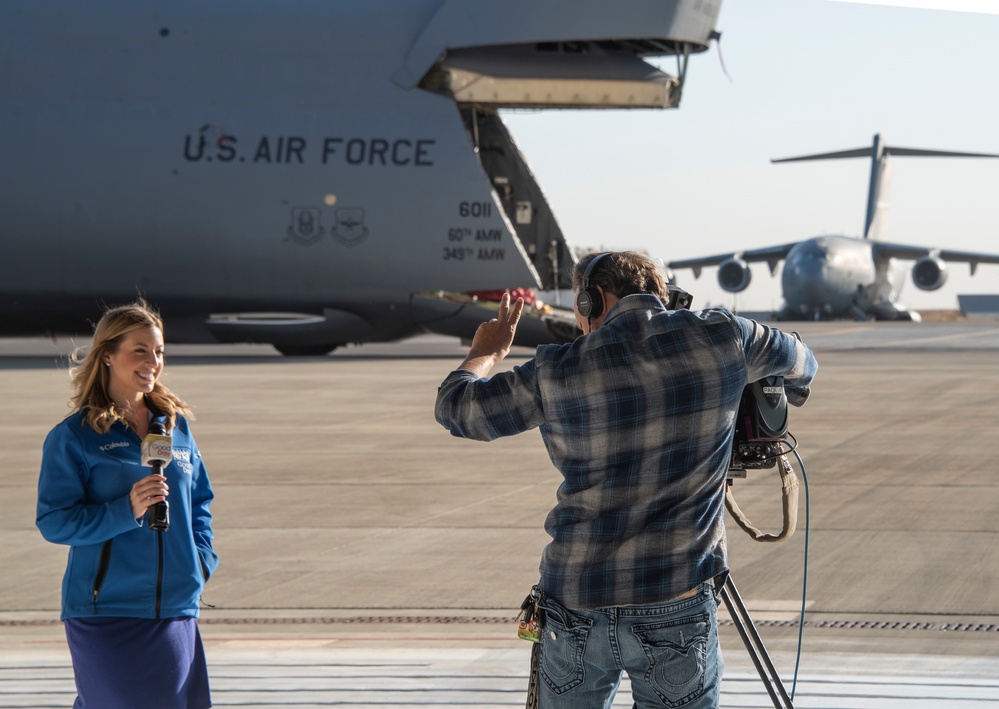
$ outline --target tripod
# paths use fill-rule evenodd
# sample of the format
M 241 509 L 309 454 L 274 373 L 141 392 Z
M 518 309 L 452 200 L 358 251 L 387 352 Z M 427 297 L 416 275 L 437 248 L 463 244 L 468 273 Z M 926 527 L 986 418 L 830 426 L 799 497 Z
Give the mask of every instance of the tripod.
M 793 709 L 793 705 L 774 666 L 761 638 L 734 583 L 730 574 L 721 589 L 720 594 L 773 703 L 775 709 Z

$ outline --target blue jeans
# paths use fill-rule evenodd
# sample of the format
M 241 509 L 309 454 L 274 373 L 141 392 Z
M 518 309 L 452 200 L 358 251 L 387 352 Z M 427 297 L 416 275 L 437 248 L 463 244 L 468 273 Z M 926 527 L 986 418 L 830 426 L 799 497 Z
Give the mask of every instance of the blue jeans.
M 717 632 L 717 603 L 711 586 L 703 583 L 694 596 L 656 605 L 628 606 L 570 611 L 542 592 L 539 606 L 544 610 L 540 652 L 539 709 L 609 709 L 625 671 L 630 677 L 634 702 L 639 709 L 658 707 L 694 709 L 715 708 L 718 704 L 721 679 L 724 667 Z

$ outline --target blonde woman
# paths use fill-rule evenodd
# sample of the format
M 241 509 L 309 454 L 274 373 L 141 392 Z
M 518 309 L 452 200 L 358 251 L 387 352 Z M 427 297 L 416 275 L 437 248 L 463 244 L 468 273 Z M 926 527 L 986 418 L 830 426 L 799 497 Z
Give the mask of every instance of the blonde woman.
M 160 382 L 164 364 L 163 324 L 159 316 L 143 301 L 107 310 L 96 326 L 90 347 L 73 355 L 71 414 L 49 433 L 44 444 L 39 484 L 36 524 L 47 541 L 71 546 L 62 589 L 62 617 L 73 661 L 78 695 L 73 709 L 204 709 L 211 706 L 207 667 L 197 622 L 202 587 L 217 566 L 210 512 L 213 492 L 199 451 L 187 424 L 192 415 L 187 405 Z M 141 463 L 141 446 L 153 422 L 161 423 L 172 440 L 172 458 L 158 475 Z M 145 520 L 147 508 L 165 500 L 169 503 L 169 528 L 153 532 Z

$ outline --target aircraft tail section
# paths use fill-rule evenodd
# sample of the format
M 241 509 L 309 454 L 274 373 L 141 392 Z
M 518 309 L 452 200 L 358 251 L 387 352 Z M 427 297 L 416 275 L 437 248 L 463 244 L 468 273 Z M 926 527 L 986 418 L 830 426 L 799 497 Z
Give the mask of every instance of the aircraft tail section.
M 286 353 L 322 353 L 344 344 L 398 339 L 424 330 L 474 332 L 470 322 L 492 307 L 483 295 L 471 306 L 412 294 L 445 292 L 464 297 L 508 288 L 563 290 L 575 258 L 525 158 L 501 120 L 504 108 L 676 108 L 691 56 L 709 49 L 722 0 L 368 0 L 364 2 L 252 3 L 252 13 L 238 0 L 174 0 L 168 18 L 140 3 L 9 0 L 0 4 L 0 131 L 5 139 L 0 164 L 0 331 L 85 332 L 102 303 L 143 295 L 170 320 L 171 341 L 270 342 Z M 538 339 L 574 337 L 574 320 L 538 309 Z M 79 267 L 138 233 L 144 238 L 116 256 L 116 268 L 99 276 Z M 644 60 L 667 56 L 669 73 Z
M 392 79 L 395 84 L 406 89 L 419 88 L 455 101 L 481 164 L 510 225 L 539 276 L 543 291 L 569 288 L 568 272 L 575 259 L 531 170 L 499 116 L 500 108 L 576 108 L 675 108 L 679 105 L 689 55 L 706 50 L 717 34 L 714 29 L 721 0 L 618 0 L 610 13 L 604 0 L 511 0 L 501 4 L 488 0 L 444 0 L 427 19 Z M 676 56 L 677 70 L 675 77 L 644 61 L 649 56 Z
M 872 160 L 863 237 L 870 240 L 878 240 L 886 231 L 890 177 L 890 169 L 889 156 L 952 157 L 999 157 L 999 154 L 960 152 L 890 146 L 885 144 L 880 134 L 875 134 L 871 148 L 861 148 L 795 157 L 770 160 L 775 163 L 868 157 Z

